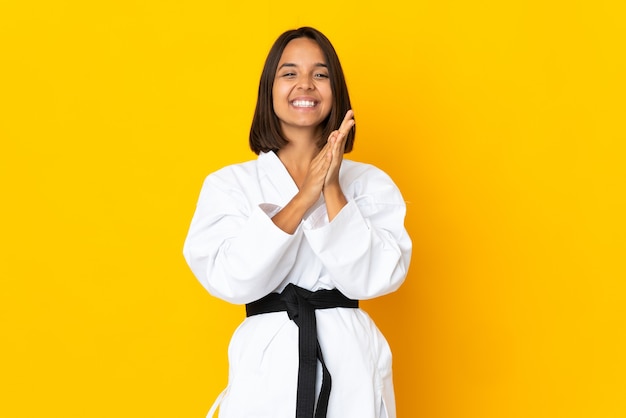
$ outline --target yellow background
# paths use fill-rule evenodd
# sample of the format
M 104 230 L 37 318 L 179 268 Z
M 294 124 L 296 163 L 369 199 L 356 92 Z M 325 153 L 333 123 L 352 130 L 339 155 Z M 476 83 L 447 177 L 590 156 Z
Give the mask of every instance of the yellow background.
M 202 417 L 227 380 L 226 350 L 231 333 L 244 316 L 244 310 L 211 297 L 195 281 L 180 253 L 203 177 L 223 165 L 253 158 L 246 142 L 263 61 L 272 42 L 283 30 L 307 24 L 319 28 L 333 41 L 345 67 L 359 128 L 352 159 L 370 162 L 386 170 L 400 186 L 408 205 L 407 226 L 415 244 L 409 279 L 398 293 L 364 303 L 393 347 L 399 417 L 449 418 L 558 417 L 626 417 L 625 116 L 625 9 L 623 1 L 478 0 L 281 2 L 277 1 L 26 1 L 0 3 L 0 417 Z

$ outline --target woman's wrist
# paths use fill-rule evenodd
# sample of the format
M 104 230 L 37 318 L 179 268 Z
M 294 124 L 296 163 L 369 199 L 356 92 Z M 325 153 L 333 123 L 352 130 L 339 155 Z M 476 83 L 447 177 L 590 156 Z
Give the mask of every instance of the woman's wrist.
M 328 216 L 331 222 L 335 217 L 347 203 L 347 200 L 341 188 L 338 183 L 325 186 L 323 191 L 324 195 L 324 199 L 326 204 Z

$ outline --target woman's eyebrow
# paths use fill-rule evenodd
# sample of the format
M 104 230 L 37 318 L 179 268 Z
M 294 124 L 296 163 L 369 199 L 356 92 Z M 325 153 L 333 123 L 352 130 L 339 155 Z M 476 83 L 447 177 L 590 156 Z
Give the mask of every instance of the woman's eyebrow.
M 278 67 L 278 70 L 282 69 L 284 67 L 296 67 L 298 66 L 294 63 L 287 62 L 282 64 Z M 315 63 L 314 65 L 315 67 L 319 67 L 328 68 L 328 67 L 325 63 L 319 62 L 321 63 Z

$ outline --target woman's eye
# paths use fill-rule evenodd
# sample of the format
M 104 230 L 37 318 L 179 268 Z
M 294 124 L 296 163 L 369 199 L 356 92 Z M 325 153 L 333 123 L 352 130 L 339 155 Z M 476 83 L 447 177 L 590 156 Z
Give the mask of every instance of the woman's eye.
M 330 77 L 326 74 L 322 73 L 315 74 L 315 77 L 318 78 L 328 78 Z
M 294 77 L 295 75 L 295 73 L 285 73 L 284 72 L 283 77 Z

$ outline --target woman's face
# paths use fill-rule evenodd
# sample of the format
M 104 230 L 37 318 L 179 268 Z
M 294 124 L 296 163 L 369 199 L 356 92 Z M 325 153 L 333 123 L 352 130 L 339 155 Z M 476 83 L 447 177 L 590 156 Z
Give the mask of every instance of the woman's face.
M 273 108 L 280 122 L 283 133 L 288 137 L 290 133 L 305 130 L 317 131 L 321 129 L 320 125 L 329 115 L 332 105 L 332 93 L 327 65 L 322 50 L 316 42 L 307 38 L 298 38 L 289 42 L 282 53 L 275 76 L 273 87 Z

